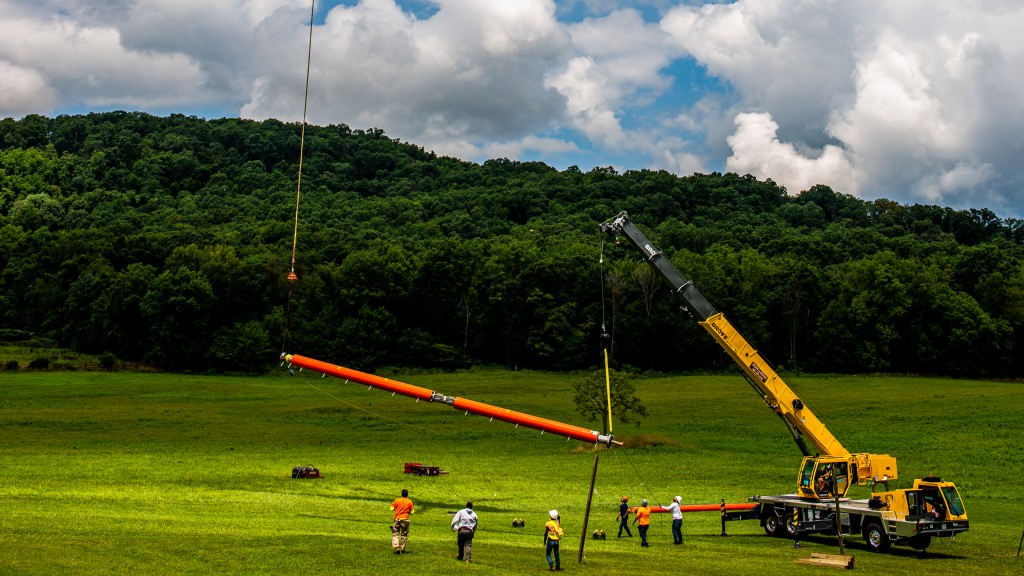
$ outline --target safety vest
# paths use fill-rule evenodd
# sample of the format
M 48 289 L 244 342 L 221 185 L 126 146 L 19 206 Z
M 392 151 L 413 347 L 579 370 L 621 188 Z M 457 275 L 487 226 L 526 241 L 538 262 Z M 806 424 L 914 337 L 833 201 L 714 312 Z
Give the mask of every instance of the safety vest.
M 650 524 L 650 516 L 652 511 L 650 507 L 641 506 L 635 509 L 635 513 L 637 517 L 637 523 L 641 526 L 645 526 Z
M 547 536 L 549 540 L 557 541 L 561 538 L 563 534 L 563 530 L 557 522 L 553 520 L 549 520 L 545 525 L 547 530 Z
M 391 508 L 394 512 L 394 520 L 407 520 L 412 512 L 414 507 L 413 502 L 409 499 L 401 496 L 392 503 Z

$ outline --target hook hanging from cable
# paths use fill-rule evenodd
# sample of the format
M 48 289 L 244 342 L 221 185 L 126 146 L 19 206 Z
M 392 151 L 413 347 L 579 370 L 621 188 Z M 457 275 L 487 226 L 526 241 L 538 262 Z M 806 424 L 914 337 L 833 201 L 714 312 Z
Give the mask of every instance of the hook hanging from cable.
M 287 301 L 284 332 L 282 336 L 282 353 L 286 349 L 289 330 L 292 295 L 298 278 L 295 270 L 297 249 L 297 236 L 301 191 L 305 133 L 307 118 L 309 87 L 311 64 L 312 42 L 315 12 L 315 0 L 311 0 L 311 4 L 307 54 L 307 61 L 302 119 L 300 137 L 300 146 L 297 179 L 297 185 L 293 232 L 293 244 L 291 254 L 290 270 L 287 276 L 287 280 L 289 285 Z
M 315 12 L 315 0 L 311 0 L 311 5 L 309 35 L 307 54 L 307 60 L 303 112 L 300 137 L 300 144 L 295 211 L 293 234 L 293 244 L 291 256 L 291 266 L 288 279 L 291 283 L 298 279 L 295 270 L 297 247 L 297 235 L 299 208 L 301 193 L 302 174 L 304 151 L 304 142 L 307 119 L 309 84 L 311 65 L 312 40 Z

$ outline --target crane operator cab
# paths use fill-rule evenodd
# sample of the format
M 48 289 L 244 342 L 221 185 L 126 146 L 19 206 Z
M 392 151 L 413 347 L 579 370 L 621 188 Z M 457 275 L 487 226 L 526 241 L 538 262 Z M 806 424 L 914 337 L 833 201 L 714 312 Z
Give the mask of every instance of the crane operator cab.
M 837 493 L 839 497 L 845 496 L 850 486 L 849 463 L 845 458 L 827 457 L 804 457 L 798 482 L 798 493 L 802 498 L 815 499 L 835 498 Z
M 914 489 L 908 492 L 908 501 L 910 492 L 916 493 L 920 508 L 915 509 L 912 502 L 907 503 L 911 513 L 916 512 L 916 516 L 922 521 L 937 522 L 948 520 L 966 520 L 966 513 L 958 491 L 952 483 L 942 481 L 936 477 L 928 477 L 915 481 Z

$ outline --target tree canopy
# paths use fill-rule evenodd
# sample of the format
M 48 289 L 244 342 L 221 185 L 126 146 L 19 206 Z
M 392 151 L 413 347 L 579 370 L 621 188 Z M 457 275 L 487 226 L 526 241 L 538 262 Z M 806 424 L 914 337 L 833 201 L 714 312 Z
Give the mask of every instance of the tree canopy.
M 442 157 L 373 129 L 359 130 L 340 125 L 306 127 L 295 283 L 288 283 L 301 124 L 112 112 L 0 120 L 0 328 L 30 332 L 86 353 L 106 353 L 172 370 L 256 371 L 271 364 L 280 348 L 369 371 L 385 365 L 451 367 L 482 363 L 550 370 L 588 369 L 598 365 L 602 324 L 611 331 L 614 365 L 673 371 L 720 368 L 729 362 L 631 252 L 601 238 L 596 225 L 624 210 L 764 354 L 780 366 L 811 371 L 916 373 L 1021 378 L 1023 369 L 1014 361 L 1024 346 L 1024 223 L 979 210 L 858 199 L 821 185 L 796 193 L 748 175 L 712 173 L 680 177 L 663 171 L 568 168 L 562 172 L 542 163 L 493 159 L 480 164 Z
M 627 424 L 632 423 L 639 427 L 641 419 L 647 416 L 648 410 L 637 395 L 635 385 L 630 381 L 628 373 L 610 369 L 607 374 L 602 370 L 588 372 L 583 378 L 573 382 L 573 401 L 579 414 L 588 420 L 600 423 L 604 434 L 609 434 L 609 401 L 611 405 L 613 421 Z

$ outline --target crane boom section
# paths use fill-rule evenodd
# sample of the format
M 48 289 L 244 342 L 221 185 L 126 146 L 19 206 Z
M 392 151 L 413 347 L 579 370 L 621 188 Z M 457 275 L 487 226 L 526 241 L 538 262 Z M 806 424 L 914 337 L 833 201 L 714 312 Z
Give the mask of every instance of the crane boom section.
M 629 219 L 626 212 L 622 212 L 610 221 L 600 225 L 602 232 L 611 234 L 617 238 L 624 236 L 639 250 L 645 254 L 648 264 L 663 275 L 674 288 L 675 292 L 683 296 L 694 310 L 699 314 L 702 320 L 706 320 L 718 312 L 706 299 L 695 286 L 692 281 L 684 277 L 672 264 Z
M 718 313 L 699 323 L 728 354 L 761 394 L 766 404 L 777 414 L 798 430 L 805 438 L 809 440 L 821 455 L 830 456 L 849 457 L 850 453 L 840 443 L 803 403 L 753 346 L 743 337 L 722 313 Z
M 667 280 L 701 318 L 699 322 L 742 370 L 762 396 L 767 404 L 794 429 L 811 442 L 821 455 L 846 457 L 851 455 L 841 444 L 799 399 L 795 394 L 721 312 L 717 311 L 690 280 L 684 277 L 664 254 L 632 223 L 627 213 L 623 211 L 614 218 L 600 225 L 600 231 L 611 234 L 617 238 L 624 237 L 636 248 L 643 253 L 648 264 L 663 275 Z M 802 441 L 796 437 L 799 446 Z
M 612 219 L 600 224 L 600 230 L 617 238 L 624 237 L 645 255 L 646 262 L 666 279 L 700 317 L 699 323 L 726 352 L 738 366 L 765 402 L 786 424 L 810 466 L 811 473 L 839 462 L 847 462 L 853 479 L 857 484 L 898 479 L 896 461 L 892 456 L 867 453 L 851 454 L 803 403 L 753 346 L 747 341 L 722 313 L 714 308 L 691 281 L 683 276 L 670 261 L 631 221 L 626 212 L 622 212 Z M 798 481 L 802 495 L 813 498 L 819 497 L 800 477 Z M 821 456 L 812 456 L 805 440 L 810 441 Z M 841 489 L 844 495 L 848 483 Z

